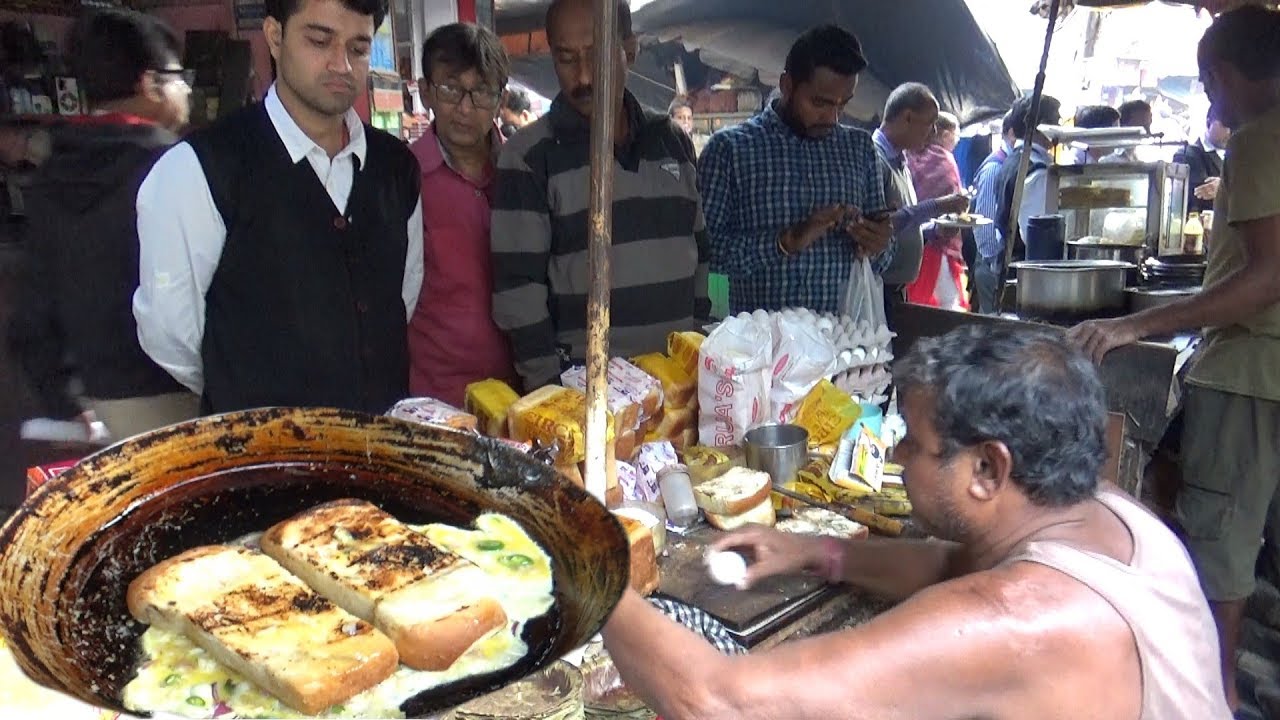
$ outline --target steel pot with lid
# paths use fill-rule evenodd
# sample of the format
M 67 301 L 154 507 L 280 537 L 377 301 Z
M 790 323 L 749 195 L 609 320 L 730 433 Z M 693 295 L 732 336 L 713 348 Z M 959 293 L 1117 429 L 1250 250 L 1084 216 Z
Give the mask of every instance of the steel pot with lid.
M 1056 260 L 1052 261 L 1025 261 L 1012 263 L 1011 267 L 1017 270 L 1017 311 L 1020 316 L 1035 318 L 1077 318 L 1122 313 L 1126 307 L 1125 287 L 1127 274 L 1137 266 L 1131 263 L 1108 260 Z

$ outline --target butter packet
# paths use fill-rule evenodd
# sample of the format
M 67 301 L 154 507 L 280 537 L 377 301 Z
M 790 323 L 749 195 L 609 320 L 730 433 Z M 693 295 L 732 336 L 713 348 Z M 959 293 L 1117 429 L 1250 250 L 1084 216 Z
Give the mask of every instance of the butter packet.
M 477 430 L 478 420 L 475 416 L 433 398 L 424 397 L 407 399 L 399 402 L 387 413 L 390 417 L 453 430 L 473 431 Z
M 861 415 L 861 411 L 858 405 L 849 394 L 841 390 L 828 380 L 824 378 L 809 392 L 801 402 L 794 422 L 809 432 L 809 443 L 811 448 L 838 443 L 840 439 L 854 424 Z
M 643 444 L 639 449 L 635 463 L 637 471 L 637 485 L 639 489 L 637 499 L 653 502 L 660 499 L 658 473 L 664 469 L 679 462 L 676 451 L 670 442 L 663 441 Z
M 860 428 L 853 452 L 852 474 L 877 492 L 881 491 L 884 481 L 884 469 L 886 462 L 885 445 L 877 435 L 864 426 Z

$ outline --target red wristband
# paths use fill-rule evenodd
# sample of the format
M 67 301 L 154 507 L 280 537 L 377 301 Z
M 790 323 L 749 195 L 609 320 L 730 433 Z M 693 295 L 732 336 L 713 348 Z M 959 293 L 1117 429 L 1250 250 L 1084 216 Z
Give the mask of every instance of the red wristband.
M 845 545 L 840 540 L 830 537 L 825 537 L 821 539 L 823 554 L 823 568 L 820 575 L 827 581 L 834 584 L 844 582 L 844 557 Z

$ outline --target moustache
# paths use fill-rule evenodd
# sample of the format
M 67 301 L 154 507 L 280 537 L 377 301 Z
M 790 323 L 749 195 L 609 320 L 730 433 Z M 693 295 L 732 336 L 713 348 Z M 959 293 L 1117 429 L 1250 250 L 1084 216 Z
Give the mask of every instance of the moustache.
M 571 97 L 576 100 L 590 100 L 593 94 L 593 87 L 589 85 L 581 86 L 573 90 L 571 94 Z
M 321 84 L 327 85 L 336 84 L 342 85 L 347 89 L 354 92 L 356 87 L 353 79 L 339 76 L 333 76 L 331 77 L 323 78 Z

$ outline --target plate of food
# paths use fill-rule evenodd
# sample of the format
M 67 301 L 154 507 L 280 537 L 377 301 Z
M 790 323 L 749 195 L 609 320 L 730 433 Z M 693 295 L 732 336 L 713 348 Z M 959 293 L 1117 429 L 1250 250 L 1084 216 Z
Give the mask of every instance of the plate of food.
M 980 215 L 969 213 L 949 213 L 938 217 L 933 220 L 934 225 L 939 228 L 952 229 L 957 229 L 972 228 L 991 224 L 993 221 L 989 218 Z
M 389 418 L 329 409 L 270 408 L 199 419 L 129 439 L 92 456 L 37 490 L 0 531 L 0 628 L 21 670 L 38 683 L 99 707 L 158 717 L 419 717 L 451 707 L 525 677 L 588 641 L 600 628 L 628 582 L 628 538 L 604 506 L 546 466 L 492 440 Z

